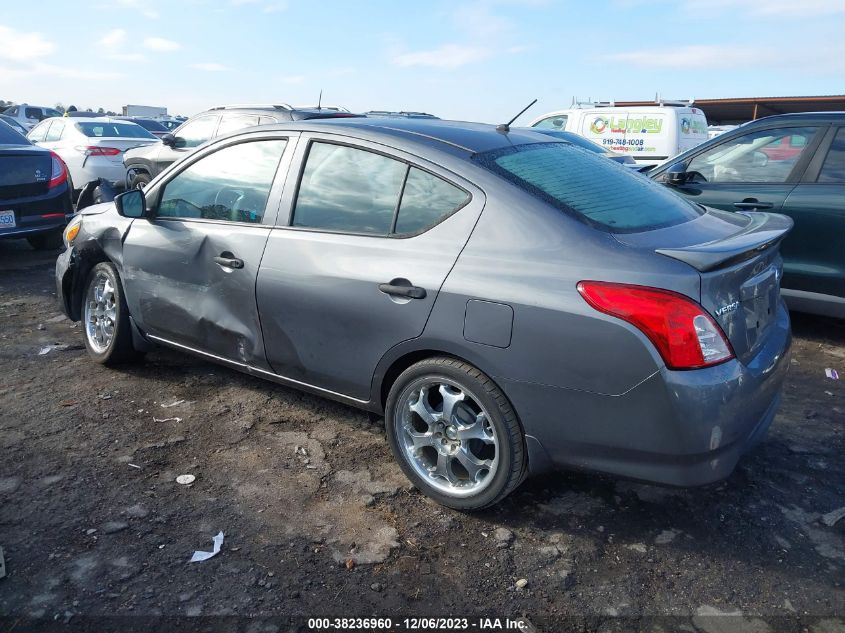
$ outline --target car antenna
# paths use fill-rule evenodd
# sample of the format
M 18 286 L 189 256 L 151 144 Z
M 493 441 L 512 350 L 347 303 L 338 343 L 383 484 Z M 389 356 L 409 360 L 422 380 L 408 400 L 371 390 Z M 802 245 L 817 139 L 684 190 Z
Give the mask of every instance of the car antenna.
M 500 132 L 507 133 L 510 131 L 510 125 L 518 118 L 538 101 L 536 98 L 524 108 L 515 116 L 508 122 L 504 124 L 500 124 L 496 126 L 496 130 Z
M 321 88 L 318 98 L 317 110 L 321 110 L 321 103 L 322 93 L 322 89 Z

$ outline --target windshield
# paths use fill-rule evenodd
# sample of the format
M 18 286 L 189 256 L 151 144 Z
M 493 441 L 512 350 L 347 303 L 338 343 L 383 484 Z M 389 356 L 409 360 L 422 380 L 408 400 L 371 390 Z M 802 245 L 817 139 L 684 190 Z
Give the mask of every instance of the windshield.
M 146 119 L 142 120 L 137 120 L 131 121 L 149 131 L 168 132 L 167 128 L 160 123 L 154 120 L 149 120 Z
M 30 143 L 27 139 L 10 126 L 0 119 L 0 145 L 29 145 Z
M 100 122 L 81 122 L 75 124 L 78 130 L 88 137 L 127 138 L 144 138 L 155 139 L 155 137 L 137 124 L 131 123 L 121 123 L 104 121 Z
M 597 227 L 614 232 L 639 232 L 678 224 L 697 218 L 703 213 L 701 209 L 664 187 L 637 174 L 615 162 L 567 143 L 539 143 L 513 146 L 475 155 L 473 159 L 518 187 L 540 199 Z

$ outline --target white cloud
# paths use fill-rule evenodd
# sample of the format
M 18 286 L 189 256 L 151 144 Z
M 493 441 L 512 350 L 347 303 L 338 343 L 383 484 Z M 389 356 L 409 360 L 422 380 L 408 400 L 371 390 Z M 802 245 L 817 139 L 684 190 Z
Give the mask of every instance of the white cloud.
M 55 44 L 36 32 L 21 32 L 0 24 L 0 60 L 8 60 L 18 62 L 32 60 L 49 55 L 55 50 Z
M 109 48 L 113 48 L 119 46 L 125 42 L 127 33 L 124 29 L 117 28 L 107 32 L 100 38 L 99 43 L 102 46 Z
M 151 5 L 150 0 L 112 0 L 112 4 L 102 5 L 97 8 L 119 8 L 132 10 L 149 19 L 157 19 L 160 17 L 158 12 Z
M 147 60 L 146 56 L 140 53 L 116 53 L 108 55 L 107 54 L 107 58 L 113 60 L 117 61 L 132 62 L 144 62 Z
M 198 70 L 209 72 L 225 72 L 230 70 L 230 68 L 224 65 L 218 63 L 208 62 L 202 62 L 198 63 L 192 64 L 188 67 Z
M 149 37 L 143 40 L 143 45 L 148 49 L 157 52 L 165 52 L 174 51 L 180 49 L 181 45 L 177 42 L 158 37 Z
M 771 62 L 774 56 L 771 50 L 761 47 L 745 47 L 729 45 L 690 45 L 682 47 L 666 49 L 649 49 L 629 51 L 606 55 L 607 60 L 627 63 L 636 66 L 654 68 L 709 69 L 734 68 L 744 66 L 753 66 Z
M 264 6 L 263 11 L 265 13 L 274 13 L 286 11 L 288 8 L 288 3 L 283 1 L 279 1 L 270 3 Z
M 392 64 L 403 67 L 419 66 L 446 69 L 455 69 L 465 65 L 482 61 L 492 56 L 492 52 L 488 48 L 455 44 L 445 44 L 435 49 L 398 54 L 393 57 Z

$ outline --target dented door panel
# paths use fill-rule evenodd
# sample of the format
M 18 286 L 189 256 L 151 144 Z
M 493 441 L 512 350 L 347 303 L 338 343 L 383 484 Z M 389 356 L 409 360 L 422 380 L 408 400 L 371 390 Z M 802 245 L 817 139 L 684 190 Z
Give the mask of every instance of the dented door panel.
M 169 219 L 138 220 L 133 223 L 124 245 L 124 269 L 127 303 L 136 323 L 150 335 L 252 366 L 267 369 L 255 296 L 255 282 L 259 265 L 270 230 L 267 226 Z M 215 262 L 218 257 L 242 260 L 242 268 L 230 268 Z

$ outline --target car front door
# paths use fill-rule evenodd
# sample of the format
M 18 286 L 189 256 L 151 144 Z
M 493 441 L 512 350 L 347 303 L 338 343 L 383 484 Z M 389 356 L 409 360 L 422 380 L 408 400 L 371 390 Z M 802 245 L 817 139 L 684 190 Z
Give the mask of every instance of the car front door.
M 292 173 L 302 174 L 297 188 L 287 186 L 280 210 L 280 226 L 272 230 L 258 277 L 257 294 L 268 361 L 276 373 L 288 379 L 362 401 L 369 400 L 371 382 L 377 363 L 392 346 L 421 335 L 441 286 L 465 244 L 485 202 L 482 191 L 440 167 L 397 152 L 385 154 L 383 147 L 357 141 L 345 145 L 316 134 L 300 139 Z
M 803 127 L 779 127 L 752 131 L 726 139 L 705 149 L 693 156 L 686 166 L 687 180 L 683 185 L 677 187 L 677 191 L 703 205 L 730 211 L 780 211 L 786 198 L 795 186 L 806 168 L 820 137 L 817 126 Z M 801 138 L 802 145 L 787 153 L 780 152 L 779 148 L 788 137 L 792 137 L 797 144 Z
M 845 127 L 831 127 L 800 183 L 790 192 L 783 205 L 782 212 L 793 218 L 796 225 L 782 247 L 785 259 L 784 282 L 788 288 L 811 293 L 838 297 L 845 303 L 845 210 Z
M 152 160 L 155 177 L 173 163 L 194 152 L 196 148 L 214 137 L 220 116 L 215 113 L 198 117 L 185 123 L 174 132 L 174 140 L 172 145 L 161 144 L 158 153 Z
M 294 140 L 290 133 L 283 136 L 254 136 L 242 137 L 191 158 L 186 165 L 147 192 L 152 218 L 134 220 L 123 245 L 123 272 L 126 298 L 130 313 L 140 328 L 154 339 L 171 343 L 245 365 L 266 368 L 261 330 L 256 307 L 255 284 L 258 269 L 276 212 Z

